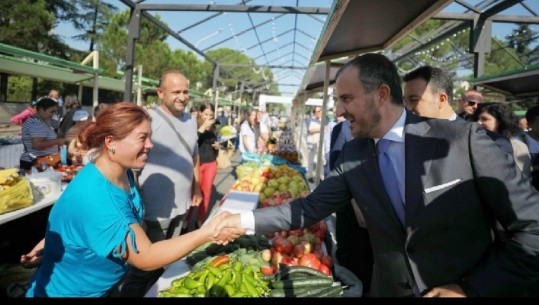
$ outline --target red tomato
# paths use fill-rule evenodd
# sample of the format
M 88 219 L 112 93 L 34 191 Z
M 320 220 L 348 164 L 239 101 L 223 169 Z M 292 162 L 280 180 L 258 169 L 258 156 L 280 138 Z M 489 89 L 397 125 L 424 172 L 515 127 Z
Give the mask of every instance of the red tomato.
M 279 238 L 274 238 L 273 241 L 273 246 L 275 249 L 275 250 L 284 254 L 291 254 L 293 249 L 293 245 L 291 241 L 283 237 Z
M 319 267 L 318 270 L 319 271 L 327 275 L 328 276 L 332 275 L 331 274 L 330 268 L 326 265 L 322 263 Z
M 311 253 L 310 253 L 301 257 L 298 262 L 300 266 L 304 266 L 312 268 L 318 270 L 319 267 L 321 263 L 320 261 L 315 254 Z
M 322 257 L 321 262 L 323 264 L 329 267 L 330 269 L 333 265 L 333 260 L 331 256 L 326 255 Z
M 276 268 L 272 266 L 262 266 L 261 265 L 260 270 L 264 275 L 270 275 L 275 273 L 276 272 Z

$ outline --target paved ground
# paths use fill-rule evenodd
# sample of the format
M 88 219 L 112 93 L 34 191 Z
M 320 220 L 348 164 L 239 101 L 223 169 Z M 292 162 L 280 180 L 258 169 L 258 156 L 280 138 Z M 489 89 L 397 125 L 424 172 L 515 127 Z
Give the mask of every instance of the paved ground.
M 26 284 L 33 274 L 33 270 L 24 269 L 18 264 L 20 255 L 28 251 L 43 237 L 47 219 L 50 208 L 46 208 L 38 212 L 7 223 L 0 226 L 0 297 L 8 297 L 7 289 L 14 287 L 12 283 Z M 237 151 L 231 156 L 231 167 L 224 169 L 219 169 L 214 184 L 212 200 L 213 206 L 220 201 L 225 194 L 229 191 L 236 178 L 234 170 L 241 160 L 241 154 Z M 195 222 L 191 220 L 190 227 L 194 228 Z

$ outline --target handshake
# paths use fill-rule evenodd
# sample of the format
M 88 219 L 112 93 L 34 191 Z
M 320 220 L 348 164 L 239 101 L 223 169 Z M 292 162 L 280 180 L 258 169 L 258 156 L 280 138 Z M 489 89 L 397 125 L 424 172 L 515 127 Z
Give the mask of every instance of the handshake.
M 233 241 L 242 235 L 246 233 L 246 229 L 241 227 L 241 223 L 240 214 L 233 214 L 229 212 L 225 211 L 218 214 L 209 220 L 208 223 L 201 228 L 207 230 L 206 232 L 211 235 L 211 241 L 214 243 L 225 245 Z

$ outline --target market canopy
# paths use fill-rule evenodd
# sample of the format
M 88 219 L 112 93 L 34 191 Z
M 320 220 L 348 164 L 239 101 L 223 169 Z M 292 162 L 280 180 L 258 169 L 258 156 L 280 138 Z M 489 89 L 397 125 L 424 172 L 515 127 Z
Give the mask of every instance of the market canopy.
M 101 89 L 123 92 L 125 88 L 125 83 L 123 79 L 116 79 L 99 75 L 103 70 L 86 65 L 42 54 L 0 43 L 0 72 L 15 75 L 20 75 L 39 78 L 90 87 L 95 87 L 96 85 L 94 78 L 97 75 L 97 87 Z M 143 78 L 143 88 L 148 88 L 158 81 Z
M 306 93 L 323 90 L 327 67 L 320 62 L 330 62 L 329 85 L 334 83 L 336 74 L 340 66 L 350 60 L 347 56 L 357 55 L 365 53 L 385 50 L 404 37 L 418 26 L 429 19 L 454 0 L 425 0 L 409 1 L 387 0 L 339 0 L 333 8 L 326 22 L 323 33 L 311 58 L 311 66 L 307 69 L 300 88 L 301 93 Z
M 484 87 L 508 95 L 518 97 L 539 95 L 539 64 L 535 64 L 521 69 L 490 75 L 486 75 L 470 80 L 469 82 L 475 85 Z
M 379 51 L 386 49 L 404 37 L 422 23 L 429 19 L 454 0 L 416 0 L 412 1 L 390 0 L 341 0 L 336 3 L 327 20 L 323 33 L 311 58 L 311 64 L 322 61 L 369 52 Z

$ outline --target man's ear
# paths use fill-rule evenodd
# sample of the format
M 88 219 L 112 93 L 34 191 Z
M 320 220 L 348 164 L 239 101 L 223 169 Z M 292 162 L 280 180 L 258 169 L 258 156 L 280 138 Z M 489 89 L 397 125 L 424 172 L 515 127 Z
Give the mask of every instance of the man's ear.
M 444 105 L 445 103 L 449 103 L 449 101 L 447 93 L 443 92 L 441 93 L 439 93 L 438 96 L 439 101 L 438 108 L 441 109 Z
M 388 85 L 384 84 L 381 84 L 377 90 L 378 92 L 376 93 L 381 101 L 388 102 L 389 102 L 390 96 L 390 89 Z

